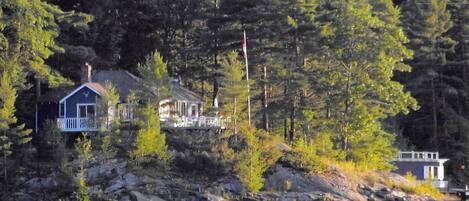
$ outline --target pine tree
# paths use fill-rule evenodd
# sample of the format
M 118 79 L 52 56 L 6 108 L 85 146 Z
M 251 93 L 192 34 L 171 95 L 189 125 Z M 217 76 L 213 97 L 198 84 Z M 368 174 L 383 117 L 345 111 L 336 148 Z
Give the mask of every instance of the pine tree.
M 247 125 L 247 122 L 244 122 L 241 126 L 241 133 L 243 134 L 245 146 L 242 150 L 236 153 L 235 158 L 236 163 L 235 166 L 235 170 L 239 176 L 242 183 L 247 187 L 250 192 L 255 193 L 261 189 L 263 185 L 264 178 L 263 177 L 263 173 L 272 165 L 279 159 L 280 155 L 276 149 L 277 148 L 266 147 L 265 144 L 269 144 L 268 140 L 273 140 L 264 137 L 268 135 L 264 131 L 256 129 Z
M 361 0 L 351 2 L 347 1 L 325 2 L 319 5 L 316 17 L 320 31 L 316 46 L 321 48 L 313 56 L 314 61 L 309 62 L 307 68 L 317 72 L 318 77 L 311 81 L 320 83 L 315 90 L 322 98 L 329 107 L 322 109 L 321 114 L 325 117 L 322 121 L 326 131 L 336 134 L 335 138 L 340 142 L 339 146 L 347 159 L 377 168 L 387 168 L 386 164 L 393 158 L 396 151 L 392 146 L 392 134 L 386 132 L 381 125 L 382 120 L 401 112 L 406 113 L 412 108 L 416 108 L 416 101 L 407 93 L 403 91 L 403 86 L 392 79 L 394 71 L 405 71 L 410 69 L 401 60 L 411 57 L 411 52 L 403 45 L 407 40 L 397 21 L 399 13 L 395 7 L 390 6 L 383 10 L 376 9 L 370 2 L 377 3 L 372 1 Z M 377 161 L 370 163 L 360 156 L 364 153 L 358 153 L 361 148 L 370 149 L 375 146 L 382 149 L 375 152 Z M 388 4 L 389 5 L 391 1 L 380 1 Z M 374 144 L 385 143 L 378 146 Z
M 75 145 L 75 149 L 77 153 L 80 167 L 79 171 L 77 184 L 78 188 L 78 190 L 76 194 L 76 199 L 80 201 L 90 201 L 90 198 L 88 194 L 88 187 L 85 180 L 85 172 L 86 174 L 85 167 L 93 160 L 92 147 L 91 140 L 89 139 L 87 134 L 86 133 L 83 135 L 83 139 L 78 138 L 77 141 Z
M 170 89 L 169 82 L 170 82 L 166 63 L 164 62 L 162 57 L 158 51 L 155 51 L 145 57 L 145 61 L 143 63 L 139 63 L 137 69 L 139 73 L 142 77 L 148 86 L 144 86 L 150 90 L 145 93 L 152 100 L 157 103 L 170 93 Z
M 16 90 L 13 85 L 11 79 L 11 75 L 8 71 L 4 71 L 1 76 L 0 85 L 0 99 L 1 103 L 0 114 L 0 130 L 1 134 L 0 141 L 0 151 L 2 152 L 4 168 L 4 178 L 5 182 L 8 182 L 7 175 L 7 156 L 13 153 L 13 150 L 16 146 L 16 150 L 19 151 L 19 147 L 24 144 L 28 143 L 32 139 L 28 136 L 32 131 L 24 128 L 24 124 L 20 125 L 15 125 L 17 124 L 17 120 L 14 114 L 15 110 L 14 106 L 17 95 Z
M 454 52 L 456 42 L 446 34 L 453 25 L 449 12 L 447 8 L 448 1 L 426 0 L 421 2 L 407 1 L 402 7 L 402 22 L 409 40 L 408 47 L 415 52 L 413 59 L 407 62 L 412 66 L 412 73 L 403 77 L 403 81 L 412 94 L 419 102 L 420 107 L 419 111 L 411 113 L 407 119 L 405 124 L 406 129 L 413 130 L 408 132 L 418 132 L 420 137 L 419 141 L 428 143 L 421 146 L 433 147 L 438 147 L 439 134 L 442 130 L 443 122 L 438 122 L 443 111 L 444 99 L 438 98 L 447 96 L 445 91 L 450 90 L 447 84 L 453 82 L 451 78 L 447 79 L 444 74 L 445 69 L 449 53 Z M 413 125 L 419 125 L 419 128 L 413 128 Z
M 25 77 L 29 72 L 40 78 L 46 79 L 50 85 L 56 85 L 68 82 L 55 71 L 51 70 L 45 63 L 45 59 L 49 57 L 56 51 L 64 51 L 54 42 L 59 33 L 55 15 L 63 13 L 58 7 L 43 1 L 37 0 L 31 1 L 4 1 L 0 2 L 0 14 L 3 18 L 0 35 L 6 48 L 2 50 L 2 56 L 6 59 L 15 62 L 15 73 L 12 74 L 15 85 L 22 85 L 26 82 Z M 13 12 L 3 12 L 5 9 Z M 7 29 L 9 34 L 4 34 Z
M 135 150 L 131 151 L 131 156 L 135 159 L 139 160 L 144 159 L 147 157 L 156 157 L 158 160 L 165 161 L 169 160 L 170 158 L 166 143 L 166 138 L 165 134 L 160 132 L 160 125 L 159 114 L 151 104 L 147 104 L 147 106 L 142 110 L 143 122 L 144 120 L 143 126 L 138 132 L 137 137 L 135 143 Z
M 230 120 L 229 129 L 232 129 L 232 133 L 236 138 L 237 132 L 237 128 L 242 120 L 246 119 L 247 115 L 245 109 L 246 111 L 247 95 L 247 82 L 243 77 L 245 76 L 244 65 L 237 59 L 238 55 L 236 52 L 232 51 L 222 60 L 221 67 L 221 72 L 220 72 L 223 76 L 220 83 L 221 87 L 220 92 L 220 96 L 222 100 L 223 104 L 223 112 L 225 117 Z

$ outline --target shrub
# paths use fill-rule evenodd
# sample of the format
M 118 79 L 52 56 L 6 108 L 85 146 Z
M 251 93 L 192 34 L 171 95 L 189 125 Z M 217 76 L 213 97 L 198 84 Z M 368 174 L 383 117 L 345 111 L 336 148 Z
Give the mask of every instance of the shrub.
M 399 183 L 401 184 L 396 184 L 393 182 L 389 182 L 388 185 L 393 186 L 405 192 L 421 195 L 429 196 L 435 199 L 439 200 L 443 198 L 443 196 L 438 189 L 435 188 L 430 180 L 428 180 L 421 182 L 417 181 L 416 177 L 412 175 L 412 173 L 411 172 L 407 172 L 405 176 L 405 177 L 408 181 L 412 183 L 411 185 L 405 184 Z
M 312 173 L 323 173 L 328 170 L 328 166 L 324 158 L 318 155 L 316 147 L 311 142 L 307 142 L 301 138 L 298 138 L 295 142 L 292 150 L 285 157 L 288 163 L 289 163 L 294 167 Z
M 156 112 L 154 107 L 148 104 L 146 108 L 142 111 L 144 120 L 146 120 L 144 123 L 144 127 L 138 131 L 137 137 L 135 145 L 136 149 L 131 152 L 131 155 L 133 158 L 138 160 L 148 156 L 156 156 L 158 160 L 165 161 L 169 160 L 170 156 L 167 150 L 166 140 L 166 136 L 160 131 L 160 123 L 159 116 L 158 112 Z
M 227 149 L 226 151 L 231 158 L 227 159 L 233 159 L 235 163 L 234 168 L 239 177 L 241 182 L 245 185 L 250 192 L 254 193 L 263 187 L 264 178 L 263 177 L 264 172 L 275 163 L 280 158 L 281 152 L 277 149 L 274 141 L 276 141 L 274 137 L 268 135 L 265 131 L 257 129 L 248 125 L 244 122 L 240 128 L 240 135 L 244 138 L 243 143 L 234 150 L 226 144 L 223 145 Z

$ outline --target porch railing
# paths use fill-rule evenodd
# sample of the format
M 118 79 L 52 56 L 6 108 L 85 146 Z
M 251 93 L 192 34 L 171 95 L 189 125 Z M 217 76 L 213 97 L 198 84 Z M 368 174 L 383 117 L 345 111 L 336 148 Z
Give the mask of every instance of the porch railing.
M 62 131 L 66 132 L 83 131 L 97 131 L 98 127 L 97 122 L 95 118 L 57 118 L 58 128 Z
M 182 128 L 220 128 L 224 129 L 225 127 L 225 123 L 224 119 L 219 117 L 214 117 L 201 116 L 197 117 L 184 117 L 171 120 L 166 118 L 165 119 L 161 119 L 162 123 L 167 127 Z
M 395 160 L 398 161 L 438 161 L 439 157 L 439 153 L 437 152 L 424 152 L 406 151 L 401 151 L 399 154 L 397 159 Z

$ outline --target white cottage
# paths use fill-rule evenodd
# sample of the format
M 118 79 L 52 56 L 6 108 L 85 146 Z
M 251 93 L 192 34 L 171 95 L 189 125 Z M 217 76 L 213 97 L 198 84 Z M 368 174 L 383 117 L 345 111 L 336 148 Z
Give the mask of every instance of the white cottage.
M 224 124 L 222 120 L 218 117 L 213 117 L 203 116 L 203 107 L 204 101 L 199 95 L 180 85 L 179 81 L 173 80 L 171 87 L 171 97 L 160 101 L 160 109 L 159 109 L 161 121 L 162 121 L 164 126 L 169 127 L 178 127 L 187 128 L 191 127 L 193 128 L 216 127 L 223 128 Z

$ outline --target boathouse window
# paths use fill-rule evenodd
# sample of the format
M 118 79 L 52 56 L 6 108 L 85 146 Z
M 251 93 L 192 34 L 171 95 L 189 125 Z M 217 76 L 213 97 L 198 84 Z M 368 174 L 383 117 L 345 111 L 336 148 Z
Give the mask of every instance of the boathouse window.
M 60 103 L 59 110 L 59 117 L 64 117 L 65 115 L 65 104 L 64 103 Z

